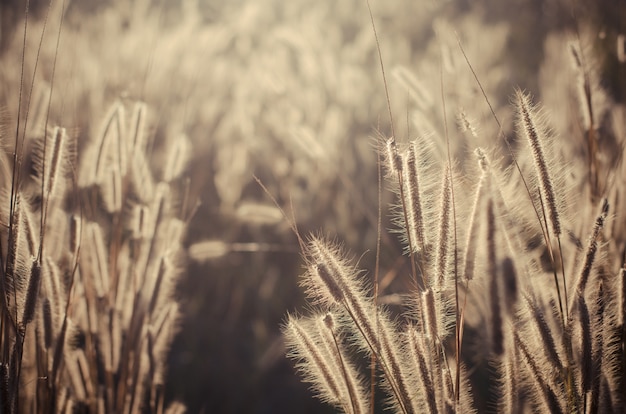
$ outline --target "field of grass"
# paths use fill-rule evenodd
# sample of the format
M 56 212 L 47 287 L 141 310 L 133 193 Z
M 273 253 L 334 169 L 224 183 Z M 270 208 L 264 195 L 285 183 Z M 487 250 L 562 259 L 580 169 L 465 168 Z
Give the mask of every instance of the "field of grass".
M 626 8 L 609 0 L 590 4 L 558 0 L 539 5 L 529 0 L 494 1 L 375 1 L 355 0 L 121 1 L 9 1 L 0 5 L 0 163 L 2 168 L 0 219 L 0 412 L 375 412 L 388 408 L 398 412 L 621 412 L 626 394 L 625 284 L 626 226 L 624 189 Z

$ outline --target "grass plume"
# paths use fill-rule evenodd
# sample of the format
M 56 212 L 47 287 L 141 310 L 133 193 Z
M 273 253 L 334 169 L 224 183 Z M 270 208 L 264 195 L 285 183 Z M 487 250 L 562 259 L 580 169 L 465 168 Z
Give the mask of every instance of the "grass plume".
M 316 236 L 302 251 L 309 270 L 302 281 L 315 308 L 328 308 L 340 314 L 341 325 L 365 342 L 358 348 L 375 354 L 380 367 L 380 379 L 372 378 L 387 394 L 393 410 L 400 412 L 468 412 L 486 408 L 473 398 L 472 389 L 488 388 L 489 398 L 508 412 L 544 411 L 549 412 L 616 412 L 625 409 L 618 390 L 624 383 L 624 302 L 623 240 L 605 229 L 605 223 L 612 219 L 608 213 L 608 193 L 623 203 L 623 195 L 615 196 L 615 191 L 626 183 L 617 170 L 609 170 L 613 187 L 604 192 L 561 160 L 560 155 L 575 150 L 558 148 L 584 144 L 588 137 L 582 136 L 579 143 L 550 129 L 549 115 L 524 92 L 515 89 L 516 132 L 528 143 L 516 149 L 505 135 L 505 148 L 482 149 L 485 143 L 462 109 L 461 132 L 468 131 L 478 160 L 478 169 L 469 166 L 465 156 L 454 156 L 451 147 L 426 162 L 419 157 L 413 140 L 406 147 L 395 133 L 381 146 L 379 160 L 387 168 L 387 177 L 399 200 L 394 223 L 399 225 L 405 254 L 408 250 L 411 272 L 427 284 L 413 283 L 394 309 L 395 321 L 390 324 L 389 309 L 372 300 L 372 293 L 366 286 L 364 272 L 353 267 L 342 252 Z M 395 70 L 396 79 L 415 96 L 426 96 L 406 68 Z M 485 97 L 501 135 L 503 127 L 464 49 L 462 54 Z M 585 226 L 592 228 L 586 250 L 579 243 Z M 571 215 L 564 209 L 565 201 L 575 200 L 579 214 Z M 598 217 L 591 217 L 598 195 L 603 196 Z M 349 358 L 354 345 L 345 344 L 340 355 Z M 327 371 L 337 384 L 346 374 Z M 451 270 L 459 253 L 462 273 Z M 287 334 L 288 345 L 293 348 L 303 347 Z M 316 374 L 305 368 L 305 379 L 315 381 Z M 617 281 L 607 284 L 607 274 L 619 274 Z M 438 162 L 444 167 L 441 174 L 430 167 Z M 468 176 L 457 180 L 454 172 L 457 168 Z M 588 99 L 586 112 L 592 114 L 594 101 Z M 626 136 L 610 135 L 624 146 Z M 483 375 L 466 376 L 467 367 Z M 469 356 L 468 348 L 479 350 L 477 356 Z M 310 341 L 311 353 L 320 346 Z M 440 178 L 439 190 L 434 187 L 431 183 Z M 440 198 L 433 209 L 433 194 Z M 599 157 L 598 147 L 589 156 Z M 486 152 L 497 154 L 492 162 Z M 578 194 L 570 194 L 570 188 L 578 188 Z M 458 234 L 459 246 L 451 241 Z M 426 129 L 431 125 L 419 125 L 418 130 Z M 350 412 L 349 403 L 340 406 Z M 418 111 L 426 110 L 421 102 Z

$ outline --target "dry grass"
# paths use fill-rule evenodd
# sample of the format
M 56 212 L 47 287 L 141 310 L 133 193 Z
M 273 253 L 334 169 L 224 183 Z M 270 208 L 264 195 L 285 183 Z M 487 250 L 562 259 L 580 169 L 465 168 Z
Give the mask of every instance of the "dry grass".
M 39 82 L 37 67 L 40 56 L 38 46 L 33 68 L 27 64 L 26 54 L 31 52 L 27 18 L 25 25 L 20 80 L 12 102 L 15 115 L 4 114 L 1 157 L 4 170 L 1 191 L 5 200 L 0 211 L 1 232 L 0 359 L 0 412 L 182 412 L 185 406 L 175 402 L 165 408 L 166 355 L 179 325 L 180 312 L 174 291 L 186 262 L 182 243 L 191 209 L 183 177 L 189 158 L 188 138 L 179 136 L 166 142 L 169 152 L 162 169 L 154 169 L 151 164 L 154 123 L 145 103 L 128 100 L 115 102 L 96 126 L 78 141 L 77 132 L 53 125 L 59 116 L 56 97 L 59 86 L 54 76 L 64 13 L 63 4 L 55 4 L 48 14 L 58 26 L 52 44 L 56 56 L 50 62 L 42 58 L 42 65 L 51 64 L 51 83 Z M 50 40 L 53 22 L 34 23 L 40 30 L 41 41 Z M 15 84 L 7 83 L 7 89 L 15 88 Z
M 560 398 L 556 370 L 526 359 L 537 354 L 531 333 L 547 344 L 546 358 L 558 366 L 578 366 L 610 348 L 590 329 L 603 311 L 589 295 L 616 255 L 607 246 L 624 244 L 613 193 L 621 184 L 611 177 L 622 154 L 619 109 L 602 95 L 595 77 L 591 102 L 598 131 L 592 131 L 582 72 L 553 76 L 569 66 L 569 48 L 555 35 L 546 44 L 546 63 L 538 81 L 521 68 L 536 68 L 542 53 L 533 41 L 533 54 L 519 51 L 519 26 L 527 30 L 530 13 L 518 13 L 514 24 L 493 21 L 503 7 L 492 0 L 477 0 L 471 13 L 454 11 L 453 2 L 400 0 L 373 4 L 389 79 L 392 109 L 398 133 L 388 140 L 395 166 L 389 174 L 390 191 L 381 193 L 382 206 L 396 196 L 389 213 L 377 218 L 375 158 L 368 136 L 373 126 L 388 131 L 384 98 L 376 50 L 362 0 L 328 1 L 103 1 L 54 1 L 37 11 L 33 0 L 26 28 L 23 3 L 13 15 L 1 11 L 2 157 L 5 200 L 2 258 L 7 280 L 3 362 L 6 395 L 0 397 L 18 411 L 44 411 L 73 406 L 78 411 L 160 411 L 175 394 L 193 411 L 320 411 L 283 356 L 279 322 L 286 310 L 303 306 L 294 276 L 299 250 L 278 209 L 270 204 L 252 178 L 258 176 L 282 206 L 292 204 L 302 234 L 320 226 L 335 233 L 306 247 L 310 276 L 331 282 L 330 297 L 349 304 L 343 314 L 325 299 L 314 322 L 291 317 L 292 332 L 305 344 L 318 344 L 317 365 L 326 362 L 330 393 L 325 399 L 344 410 L 363 412 L 382 406 L 369 398 L 377 384 L 399 410 L 436 410 L 462 402 L 479 410 L 498 405 L 528 409 L 530 391 L 552 404 Z M 508 132 L 515 109 L 508 104 L 512 82 L 539 93 L 520 113 L 534 111 L 539 99 L 553 111 L 540 126 L 539 152 L 547 161 L 539 174 L 525 136 Z M 381 259 L 365 254 L 357 266 L 381 275 L 372 284 L 340 250 L 329 249 L 327 240 L 337 236 L 355 252 L 371 248 L 381 236 Z M 454 32 L 458 31 L 513 149 L 502 148 L 500 131 L 458 48 Z M 598 386 L 593 363 L 565 377 L 591 398 Z M 564 346 L 560 314 L 574 316 L 572 351 Z M 362 356 L 377 353 L 381 378 L 371 381 Z M 179 318 L 182 331 L 168 357 L 168 379 L 163 378 L 165 355 Z M 558 1 L 544 7 L 530 36 L 541 38 L 543 19 Z M 524 197 L 518 171 L 507 171 L 514 157 L 532 192 Z M 609 212 L 594 237 L 594 223 L 608 194 Z M 580 68 L 592 69 L 592 54 L 583 47 Z M 335 270 L 350 274 L 343 285 L 331 281 Z M 186 266 L 181 239 L 186 232 L 191 262 Z M 190 226 L 186 225 L 198 195 L 203 201 Z M 439 82 L 443 70 L 446 107 L 441 108 Z M 367 335 L 348 328 L 352 313 Z M 533 382 L 509 375 L 537 371 Z M 528 60 L 512 68 L 507 53 Z M 457 117 L 465 132 L 445 129 Z M 337 258 L 338 267 L 326 266 L 320 257 Z M 345 285 L 362 293 L 345 296 Z M 183 285 L 174 299 L 171 294 L 179 280 Z M 391 226 L 400 238 L 379 229 Z M 616 292 L 605 283 L 602 296 Z M 604 301 L 621 304 L 623 295 Z M 581 207 L 581 213 L 573 216 L 570 206 Z M 559 137 L 574 137 L 562 146 Z M 381 325 L 391 334 L 377 334 Z
M 403 144 L 396 135 L 379 141 L 388 182 L 397 194 L 397 206 L 391 209 L 405 247 L 406 275 L 412 287 L 403 293 L 400 310 L 379 304 L 377 266 L 366 276 L 336 243 L 318 235 L 301 242 L 307 272 L 301 280 L 314 311 L 308 316 L 290 316 L 284 329 L 291 356 L 319 397 L 342 411 L 353 413 L 384 406 L 396 412 L 473 412 L 487 408 L 499 412 L 623 412 L 626 386 L 626 328 L 624 321 L 625 218 L 623 214 L 625 174 L 623 158 L 626 141 L 623 122 L 624 108 L 611 102 L 599 85 L 591 53 L 574 40 L 568 48 L 562 40 L 560 53 L 571 53 L 575 64 L 567 76 L 578 79 L 579 113 L 564 121 L 572 135 L 560 136 L 550 122 L 575 101 L 569 100 L 554 108 L 543 108 L 528 94 L 518 89 L 512 98 L 516 123 L 514 136 L 507 136 L 495 111 L 489 121 L 501 129 L 490 142 L 462 110 L 460 116 L 460 131 L 448 130 L 445 112 L 454 102 L 443 100 L 443 135 L 422 135 Z M 478 168 L 470 166 L 470 157 L 458 157 L 456 140 L 464 139 L 474 146 Z M 333 327 L 337 349 L 329 349 L 318 320 L 337 320 Z M 347 392 L 354 377 L 359 379 L 355 389 L 366 390 L 379 386 L 388 395 L 382 404 L 375 402 L 374 392 Z M 441 71 L 441 96 L 458 85 L 446 83 L 451 77 Z M 375 364 L 369 384 L 361 377 L 367 369 L 363 356 Z M 415 89 L 405 70 L 400 78 L 411 92 Z M 475 76 L 476 72 L 469 62 L 463 70 Z M 466 51 L 460 46 L 458 54 L 467 60 Z M 417 121 L 417 131 L 429 129 Z M 490 102 L 486 94 L 482 99 L 486 108 Z
M 6 165 L 13 166 L 13 180 L 2 184 L 9 203 L 2 211 L 2 221 L 6 227 L 2 237 L 3 252 L 1 357 L 3 370 L 2 395 L 2 412 L 163 412 L 166 354 L 178 326 L 179 306 L 172 294 L 184 263 L 181 241 L 186 227 L 186 200 L 181 198 L 178 178 L 186 161 L 172 160 L 167 170 L 153 173 L 147 164 L 145 143 L 148 133 L 148 111 L 145 104 L 137 103 L 128 110 L 122 103 L 115 103 L 104 119 L 98 136 L 91 137 L 82 154 L 76 156 L 75 143 L 62 127 L 32 128 L 27 135 L 19 128 L 14 161 L 4 152 Z M 169 412 L 181 412 L 181 404 L 172 404 Z M 172 158 L 180 156 L 178 151 L 171 151 Z

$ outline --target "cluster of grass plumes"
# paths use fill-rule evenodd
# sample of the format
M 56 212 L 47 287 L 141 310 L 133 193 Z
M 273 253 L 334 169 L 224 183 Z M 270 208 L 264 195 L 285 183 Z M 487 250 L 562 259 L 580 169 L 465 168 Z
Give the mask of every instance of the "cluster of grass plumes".
M 185 137 L 173 140 L 166 167 L 153 173 L 147 157 L 150 134 L 147 106 L 141 102 L 125 105 L 120 102 L 114 104 L 100 125 L 100 130 L 77 152 L 75 138 L 62 127 L 18 126 L 15 145 L 2 152 L 4 176 L 14 178 L 2 183 L 2 263 L 0 324 L 0 412 L 164 412 L 165 356 L 177 329 L 180 311 L 173 292 L 185 261 L 181 242 L 185 231 L 188 211 L 180 179 L 187 161 Z M 180 403 L 172 403 L 167 410 L 173 413 L 185 410 Z M 31 119 L 39 119 L 35 110 Z
M 492 121 L 500 129 L 490 147 L 470 115 L 460 109 L 458 132 L 447 131 L 445 112 L 450 102 L 442 101 L 445 136 L 423 135 L 404 144 L 395 136 L 380 140 L 381 163 L 398 200 L 391 210 L 405 247 L 406 275 L 413 287 L 400 298 L 401 310 L 381 305 L 378 273 L 380 244 L 371 280 L 334 243 L 316 235 L 301 243 L 306 268 L 303 283 L 314 310 L 310 316 L 290 316 L 284 328 L 286 342 L 299 370 L 321 399 L 346 412 L 369 412 L 375 408 L 376 385 L 388 395 L 381 405 L 401 413 L 426 412 L 471 412 L 488 409 L 500 412 L 622 412 L 626 406 L 626 312 L 624 184 L 624 108 L 612 103 L 599 87 L 591 63 L 594 57 L 574 40 L 567 49 L 574 63 L 571 75 L 579 78 L 579 112 L 568 121 L 573 133 L 563 137 L 550 127 L 551 116 L 529 94 L 517 89 L 513 97 L 515 134 L 508 134 L 494 111 Z M 475 147 L 475 157 L 453 157 L 451 139 L 460 137 Z M 445 97 L 446 77 L 441 73 L 441 97 Z M 568 99 L 565 105 L 550 110 L 565 109 L 575 103 Z M 468 61 L 468 72 L 477 75 Z M 364 361 L 370 361 L 371 377 Z M 459 55 L 468 59 L 462 46 Z
M 298 221 L 311 227 L 327 219 L 353 242 L 363 237 L 357 230 L 370 228 L 359 224 L 365 220 L 375 220 L 375 210 L 366 208 L 370 202 L 359 202 L 358 197 L 371 197 L 359 182 L 346 182 L 337 177 L 352 176 L 375 161 L 367 140 L 373 113 L 384 109 L 384 103 L 371 80 L 378 75 L 373 64 L 374 48 L 362 17 L 354 13 L 358 0 L 341 2 L 301 0 L 286 5 L 281 0 L 231 2 L 224 4 L 210 0 L 191 1 L 173 5 L 149 1 L 128 2 L 112 1 L 92 6 L 98 13 L 83 13 L 89 6 L 78 0 L 62 11 L 60 1 L 53 2 L 41 47 L 43 19 L 30 19 L 26 40 L 19 29 L 2 55 L 0 78 L 7 88 L 0 92 L 0 100 L 8 103 L 17 94 L 20 73 L 14 70 L 24 58 L 25 80 L 29 84 L 33 72 L 38 72 L 37 83 L 51 79 L 52 64 L 57 54 L 55 33 L 58 16 L 65 13 L 55 73 L 57 85 L 67 85 L 69 93 L 53 95 L 52 115 L 83 131 L 94 129 L 93 119 L 115 98 L 122 96 L 147 102 L 160 114 L 159 133 L 185 129 L 194 145 L 195 152 L 210 160 L 194 171 L 193 193 L 210 192 L 211 202 L 202 204 L 208 215 L 218 213 L 227 216 L 246 202 L 258 201 L 250 190 L 253 174 L 261 176 L 282 201 L 291 198 L 295 206 L 302 206 Z M 421 60 L 406 44 L 392 54 L 396 62 L 415 62 Z M 427 13 L 418 14 L 426 22 L 441 7 L 433 4 Z M 335 155 L 347 150 L 355 156 L 339 164 Z M 379 12 L 391 15 L 396 5 L 379 5 Z M 433 35 L 420 29 L 418 39 L 423 42 Z M 335 214 L 326 216 L 329 200 L 333 200 Z M 417 11 L 418 6 L 403 0 L 404 7 Z M 407 18 L 402 27 L 415 26 L 416 20 Z M 396 27 L 397 40 L 403 36 Z M 373 241 L 376 232 L 366 235 Z M 22 56 L 23 40 L 27 52 Z M 356 107 L 355 102 L 368 102 Z M 364 139 L 352 139 L 357 134 Z

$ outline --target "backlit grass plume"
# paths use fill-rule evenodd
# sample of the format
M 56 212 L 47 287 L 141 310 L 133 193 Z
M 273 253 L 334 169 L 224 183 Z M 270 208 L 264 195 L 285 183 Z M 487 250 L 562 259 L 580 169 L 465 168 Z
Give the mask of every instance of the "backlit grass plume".
M 404 144 L 397 136 L 380 140 L 381 161 L 396 198 L 393 223 L 399 225 L 405 260 L 400 278 L 406 278 L 398 309 L 379 304 L 378 268 L 373 269 L 374 284 L 366 272 L 357 268 L 341 249 L 321 237 L 312 236 L 302 249 L 307 271 L 302 281 L 314 310 L 312 317 L 290 316 L 283 332 L 300 371 L 321 398 L 347 413 L 386 407 L 401 413 L 469 412 L 490 409 L 496 412 L 622 412 L 626 407 L 626 352 L 624 313 L 624 201 L 623 151 L 617 163 L 564 161 L 563 154 L 585 154 L 590 134 L 597 140 L 601 130 L 590 128 L 588 120 L 572 119 L 584 125 L 582 136 L 562 136 L 550 128 L 550 113 L 520 89 L 514 91 L 516 141 L 502 131 L 487 151 L 479 130 L 463 112 L 462 125 L 477 157 L 453 158 L 450 141 L 458 136 L 445 128 L 444 145 L 419 144 L 438 139 L 435 134 Z M 602 165 L 603 183 L 611 183 L 602 189 L 585 174 L 575 174 L 574 165 L 586 165 L 594 177 Z M 618 127 L 603 137 L 623 149 L 626 142 Z M 368 386 L 363 380 L 367 367 L 363 360 L 376 364 Z M 378 386 L 388 397 L 380 403 L 376 399 L 374 390 Z M 314 321 L 332 317 L 332 330 Z M 615 105 L 607 109 L 618 117 L 625 109 Z M 597 145 L 585 156 L 602 157 Z M 499 117 L 494 111 L 492 120 L 501 128 Z M 401 79 L 406 84 L 409 77 L 403 68 Z M 323 339 L 324 332 L 336 339 Z M 428 158 L 419 154 L 428 149 Z M 461 51 L 473 71 L 462 46 Z M 596 102 L 588 97 L 587 106 Z
M 122 103 L 115 103 L 104 120 L 100 134 L 89 138 L 88 143 L 77 153 L 75 139 L 63 128 L 31 129 L 33 135 L 18 136 L 12 182 L 3 184 L 8 208 L 2 209 L 0 218 L 7 228 L 2 235 L 2 277 L 0 349 L 0 412 L 110 412 L 131 413 L 164 411 L 165 356 L 177 330 L 180 312 L 173 292 L 184 263 L 182 244 L 187 220 L 176 191 L 174 178 L 183 171 L 179 159 L 171 161 L 166 175 L 168 182 L 159 182 L 148 161 L 145 147 L 147 106 L 139 102 L 129 112 Z M 21 139 L 26 141 L 25 148 L 32 148 L 32 178 L 25 174 L 22 162 L 30 155 L 19 151 Z M 171 409 L 180 411 L 180 403 Z M 127 219 L 139 215 L 139 220 Z

